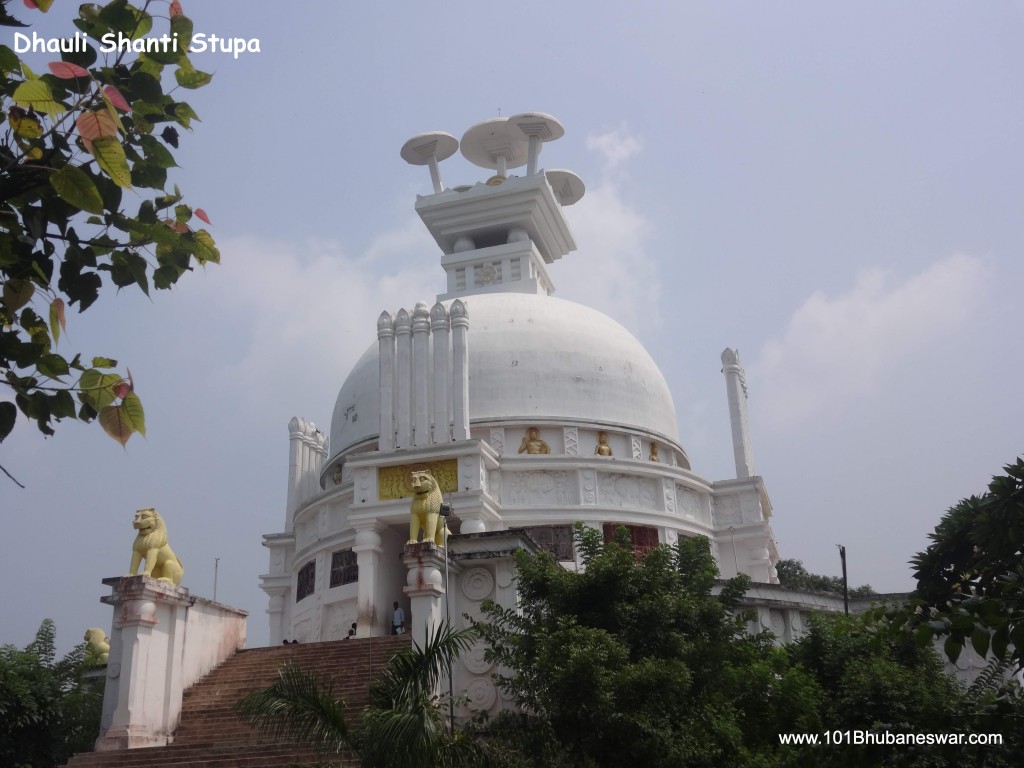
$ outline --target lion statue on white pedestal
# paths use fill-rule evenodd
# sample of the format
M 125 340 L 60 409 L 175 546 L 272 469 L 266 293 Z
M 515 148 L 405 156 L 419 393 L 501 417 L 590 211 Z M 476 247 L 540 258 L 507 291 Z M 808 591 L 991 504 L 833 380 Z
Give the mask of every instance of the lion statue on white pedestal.
M 153 508 L 143 508 L 136 511 L 132 525 L 138 532 L 132 548 L 131 567 L 127 576 L 137 576 L 141 562 L 145 559 L 145 565 L 142 574 L 159 580 L 168 581 L 176 586 L 180 584 L 183 574 L 183 564 L 170 547 L 165 523 L 159 513 Z
M 407 484 L 413 495 L 410 512 L 410 535 L 408 544 L 418 543 L 420 529 L 423 529 L 423 541 L 432 541 L 439 547 L 444 547 L 446 526 L 440 519 L 440 513 L 443 500 L 437 481 L 428 468 L 413 468 L 408 475 Z

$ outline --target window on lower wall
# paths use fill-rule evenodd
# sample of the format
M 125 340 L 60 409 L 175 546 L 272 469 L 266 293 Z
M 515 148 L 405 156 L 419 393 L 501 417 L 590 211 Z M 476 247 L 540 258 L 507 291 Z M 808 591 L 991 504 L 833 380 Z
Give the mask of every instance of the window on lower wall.
M 551 552 L 557 561 L 569 561 L 574 560 L 574 544 L 572 527 L 568 525 L 559 525 L 557 526 L 542 526 L 530 527 L 526 529 L 530 537 L 543 549 Z
M 622 526 L 628 530 L 633 548 L 634 556 L 639 558 L 645 555 L 659 545 L 659 537 L 657 528 L 650 526 L 631 525 L 614 523 L 605 523 L 603 527 L 604 540 L 606 543 L 612 540 L 617 529 Z
M 357 555 L 350 549 L 336 551 L 332 555 L 330 581 L 329 586 L 335 587 L 351 583 L 358 581 L 358 574 Z
M 315 561 L 311 561 L 300 568 L 298 572 L 297 580 L 296 601 L 297 602 L 314 593 L 315 589 Z

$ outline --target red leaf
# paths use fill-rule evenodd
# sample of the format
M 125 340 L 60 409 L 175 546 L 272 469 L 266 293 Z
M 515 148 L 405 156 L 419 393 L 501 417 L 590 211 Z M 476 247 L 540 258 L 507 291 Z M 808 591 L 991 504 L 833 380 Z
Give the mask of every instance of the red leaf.
M 201 220 L 208 225 L 213 225 L 204 209 L 198 208 L 194 210 L 194 214 Z
M 103 89 L 112 104 L 117 108 L 128 113 L 132 111 L 130 106 L 118 89 L 113 86 L 108 85 Z
M 113 393 L 117 398 L 122 399 L 131 391 L 131 385 L 126 381 L 122 381 L 113 387 Z
M 37 9 L 38 7 L 34 1 L 35 0 L 23 0 L 24 4 L 27 8 L 33 9 Z
M 76 125 L 80 134 L 85 141 L 92 141 L 104 137 L 116 137 L 118 133 L 116 124 L 113 117 L 105 111 L 97 112 L 82 112 L 76 120 Z
M 169 17 L 173 17 L 179 15 L 183 15 L 183 10 L 179 0 L 172 0 L 169 6 Z
M 89 77 L 89 71 L 73 63 L 63 62 L 54 62 L 48 63 L 49 70 L 57 77 L 63 79 L 73 79 L 79 77 Z

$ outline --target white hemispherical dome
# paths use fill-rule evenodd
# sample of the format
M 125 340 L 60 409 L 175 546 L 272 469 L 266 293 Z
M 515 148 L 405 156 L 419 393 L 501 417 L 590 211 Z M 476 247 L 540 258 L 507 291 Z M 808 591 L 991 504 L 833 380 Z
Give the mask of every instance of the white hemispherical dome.
M 517 421 L 589 423 L 621 427 L 661 436 L 679 445 L 674 404 L 664 377 L 641 343 L 617 322 L 590 307 L 548 296 L 503 292 L 462 297 L 468 311 L 469 411 L 471 426 L 479 423 Z M 375 341 L 357 363 L 341 388 L 333 414 L 330 437 L 330 454 L 336 456 L 379 436 L 379 347 Z

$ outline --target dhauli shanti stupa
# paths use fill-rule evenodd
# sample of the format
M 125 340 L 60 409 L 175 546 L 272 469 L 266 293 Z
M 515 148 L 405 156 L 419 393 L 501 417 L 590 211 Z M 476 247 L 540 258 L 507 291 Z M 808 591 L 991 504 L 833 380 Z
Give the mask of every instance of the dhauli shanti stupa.
M 520 547 L 549 549 L 566 568 L 576 567 L 570 525 L 577 520 L 610 534 L 625 525 L 638 551 L 697 535 L 709 537 L 723 578 L 744 572 L 758 585 L 775 585 L 778 554 L 770 525 L 771 507 L 762 479 L 754 473 L 746 407 L 746 383 L 737 352 L 727 348 L 722 354 L 737 477 L 715 481 L 696 474 L 678 431 L 675 406 L 665 378 L 644 346 L 617 322 L 594 308 L 556 298 L 553 264 L 577 249 L 563 209 L 582 199 L 586 186 L 571 170 L 544 170 L 540 161 L 542 146 L 563 136 L 562 124 L 546 113 L 527 113 L 477 123 L 460 139 L 437 131 L 414 136 L 400 150 L 407 163 L 429 166 L 433 192 L 418 197 L 414 208 L 438 245 L 444 282 L 437 297 L 410 297 L 407 307 L 382 307 L 375 327 L 367 327 L 368 347 L 340 388 L 327 435 L 302 417 L 289 423 L 288 498 L 281 531 L 264 535 L 270 570 L 260 580 L 269 598 L 270 644 L 342 639 L 355 624 L 357 637 L 389 634 L 396 600 L 416 638 L 447 615 L 458 623 L 476 615 L 484 598 L 515 605 L 512 552 Z M 430 468 L 451 511 L 448 548 L 408 544 L 410 492 L 406 476 L 416 467 Z M 477 710 L 501 706 L 481 652 L 469 656 L 457 676 Z M 803 605 L 768 599 L 758 601 L 760 622 L 784 639 L 799 633 Z M 458 151 L 484 171 L 475 183 L 445 187 L 440 164 Z

